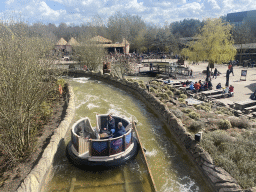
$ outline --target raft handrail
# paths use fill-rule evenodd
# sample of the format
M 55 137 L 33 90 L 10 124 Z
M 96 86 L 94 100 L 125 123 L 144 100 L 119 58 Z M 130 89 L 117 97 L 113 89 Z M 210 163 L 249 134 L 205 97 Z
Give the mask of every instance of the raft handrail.
M 94 139 L 90 139 L 89 152 L 90 156 L 95 156 L 93 155 L 92 154 L 92 142 L 96 142 L 97 143 L 101 142 L 105 142 L 109 143 L 107 145 L 108 151 L 108 155 L 104 155 L 106 156 L 110 156 L 115 155 L 122 152 L 126 151 L 126 149 L 130 146 L 126 147 L 126 142 L 125 140 L 127 135 L 131 134 L 132 130 L 131 128 L 130 130 L 128 130 L 125 134 L 115 138 L 101 139 L 102 140 Z M 116 141 L 120 139 L 122 139 L 122 149 L 121 151 L 110 155 L 110 151 L 111 149 L 110 145 L 112 141 Z M 130 144 L 132 141 L 132 135 L 131 135 L 131 139 Z

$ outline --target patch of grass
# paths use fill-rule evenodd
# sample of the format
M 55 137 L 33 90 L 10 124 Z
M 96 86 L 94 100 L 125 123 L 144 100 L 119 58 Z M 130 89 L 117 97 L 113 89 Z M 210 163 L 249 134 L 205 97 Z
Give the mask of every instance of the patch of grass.
M 228 115 L 233 116 L 233 112 L 232 112 L 226 107 L 217 107 L 217 111 L 219 111 L 223 113 L 223 114 L 227 114 Z
M 184 103 L 185 101 L 185 99 L 183 98 L 178 98 L 178 100 L 180 103 Z
M 236 127 L 242 129 L 242 128 L 247 129 L 251 128 L 251 124 L 250 123 L 246 117 L 238 117 L 240 118 L 236 117 L 232 117 L 234 118 L 229 118 L 230 122 L 232 126 L 232 127 Z
M 214 132 L 205 133 L 201 144 L 204 149 L 209 152 L 214 161 L 216 165 L 222 167 L 233 176 L 244 189 L 252 187 L 256 185 L 256 142 L 255 144 L 256 136 L 256 132 L 251 133 L 247 131 L 243 134 L 237 134 L 235 139 L 231 136 L 224 130 L 212 131 Z
M 193 111 L 189 113 L 188 116 L 193 119 L 197 120 L 200 119 L 200 114 L 197 113 Z
M 221 119 L 218 124 L 219 129 L 221 129 L 226 130 L 232 127 L 232 126 L 229 120 L 225 119 Z
M 183 111 L 181 112 L 188 113 L 189 113 L 193 111 L 191 108 L 185 108 L 181 110 Z
M 172 91 L 171 90 L 167 90 L 166 93 L 167 94 L 171 97 L 175 96 L 174 95 Z
M 187 99 L 187 95 L 185 94 L 180 94 L 179 97 L 185 99 Z
M 158 93 L 158 90 L 152 87 L 151 88 L 150 86 L 149 91 L 156 94 Z
M 195 121 L 193 122 L 192 123 L 188 128 L 189 131 L 193 133 L 197 133 L 198 132 L 202 129 L 203 125 L 203 124 L 204 123 Z

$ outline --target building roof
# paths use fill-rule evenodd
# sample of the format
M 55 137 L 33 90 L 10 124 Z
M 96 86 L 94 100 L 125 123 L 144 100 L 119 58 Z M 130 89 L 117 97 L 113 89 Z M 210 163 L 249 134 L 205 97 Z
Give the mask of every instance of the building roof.
M 80 44 L 72 37 L 71 38 L 66 45 L 76 46 Z
M 241 48 L 242 47 L 242 49 L 254 49 L 256 48 L 256 43 L 249 43 L 245 44 L 242 44 L 243 45 L 241 46 L 241 44 L 233 44 L 235 45 L 233 46 L 237 49 L 241 49 Z
M 62 38 L 55 44 L 58 45 L 66 45 L 67 43 L 67 41 L 63 38 Z
M 98 35 L 98 36 L 93 37 L 91 40 L 92 41 L 96 41 L 100 43 L 112 43 L 112 41 L 103 37 Z

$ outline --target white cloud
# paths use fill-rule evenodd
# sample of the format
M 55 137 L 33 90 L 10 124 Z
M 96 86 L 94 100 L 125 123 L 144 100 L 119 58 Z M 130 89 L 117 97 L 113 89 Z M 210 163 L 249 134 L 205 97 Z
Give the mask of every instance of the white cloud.
M 7 0 L 6 3 L 8 5 L 12 4 L 14 1 L 15 0 Z
M 208 17 L 215 17 L 228 14 L 226 13 L 234 12 L 250 10 L 256 9 L 256 0 L 180 0 L 121 0 L 123 1 L 117 0 L 6 0 L 6 7 L 8 8 L 14 12 L 19 13 L 29 20 L 37 21 L 38 20 L 45 22 L 55 22 L 56 24 L 62 22 L 71 23 L 75 21 L 78 23 L 90 20 L 93 16 L 98 15 L 105 20 L 110 16 L 118 12 L 141 16 L 146 22 L 164 23 L 166 21 L 171 22 L 188 18 L 196 18 L 200 19 Z M 50 1 L 56 2 L 65 7 L 65 10 L 62 9 L 56 10 L 51 9 L 46 3 Z M 0 14 L 3 15 L 4 11 Z

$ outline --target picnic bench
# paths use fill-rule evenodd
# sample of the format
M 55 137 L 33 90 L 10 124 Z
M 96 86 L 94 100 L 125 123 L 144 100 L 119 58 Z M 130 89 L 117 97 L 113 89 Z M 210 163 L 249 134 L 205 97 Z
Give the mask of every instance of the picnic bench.
M 215 95 L 223 93 L 223 90 L 221 89 L 217 89 L 215 90 L 201 91 L 200 93 L 204 95 L 205 96 Z
M 248 110 L 254 109 L 254 107 L 256 104 L 256 100 L 246 99 L 248 100 L 237 102 L 235 102 L 235 109 L 240 110 L 245 110 L 243 109 Z M 250 108 L 251 107 L 253 108 Z
M 213 100 L 214 99 L 218 99 L 225 98 L 229 96 L 229 93 L 223 93 L 223 92 L 219 94 L 209 95 L 206 97 Z

